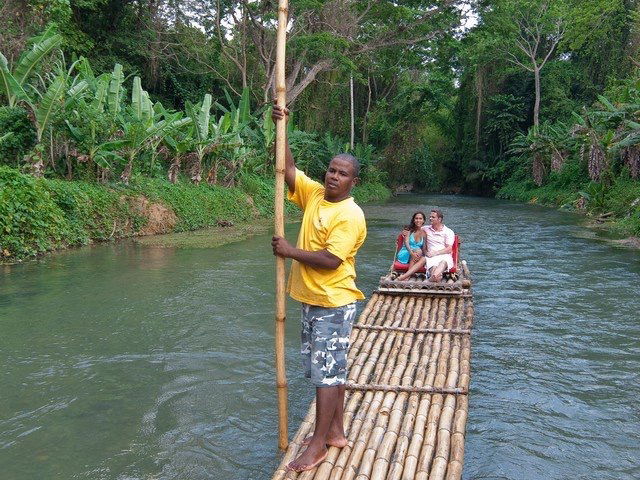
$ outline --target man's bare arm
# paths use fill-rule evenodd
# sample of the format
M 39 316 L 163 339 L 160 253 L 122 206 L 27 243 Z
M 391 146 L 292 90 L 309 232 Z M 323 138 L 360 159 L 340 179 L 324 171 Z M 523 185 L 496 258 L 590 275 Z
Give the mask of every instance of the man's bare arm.
M 313 252 L 300 249 L 292 246 L 287 240 L 282 237 L 274 236 L 272 239 L 273 254 L 287 258 L 291 258 L 312 267 L 333 270 L 337 269 L 342 263 L 341 259 L 326 250 L 314 251 Z

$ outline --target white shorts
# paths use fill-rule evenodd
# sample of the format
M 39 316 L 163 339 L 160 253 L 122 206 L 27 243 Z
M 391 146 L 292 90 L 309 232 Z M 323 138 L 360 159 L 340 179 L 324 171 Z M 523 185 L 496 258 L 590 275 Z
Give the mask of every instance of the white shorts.
M 435 267 L 441 263 L 439 262 L 445 261 L 447 264 L 447 270 L 451 269 L 454 265 L 453 264 L 453 259 L 451 254 L 444 254 L 431 257 L 426 257 L 426 270 L 428 271 L 430 268 Z

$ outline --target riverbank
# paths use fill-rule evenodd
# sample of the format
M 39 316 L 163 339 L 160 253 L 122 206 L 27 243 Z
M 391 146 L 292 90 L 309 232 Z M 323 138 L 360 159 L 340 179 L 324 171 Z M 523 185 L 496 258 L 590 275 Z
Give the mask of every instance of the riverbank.
M 590 182 L 566 182 L 566 178 L 558 176 L 545 185 L 538 187 L 531 181 L 514 180 L 506 183 L 496 194 L 496 198 L 542 205 L 577 212 L 585 215 L 587 227 L 604 230 L 613 236 L 609 240 L 619 245 L 636 248 L 640 248 L 640 181 L 634 180 L 624 176 L 614 179 L 609 187 Z
M 103 241 L 110 241 L 122 238 L 191 231 L 209 227 L 218 227 L 211 231 L 222 240 L 248 234 L 273 217 L 274 184 L 259 176 L 245 175 L 235 188 L 181 183 L 173 184 L 163 179 L 133 178 L 129 186 L 117 183 L 108 185 L 79 181 L 38 179 L 8 167 L 0 167 L 0 263 L 12 263 L 60 249 Z M 359 203 L 384 200 L 390 196 L 390 190 L 382 184 L 363 184 L 354 189 L 354 196 Z M 297 215 L 297 208 L 287 201 L 286 209 L 288 215 Z

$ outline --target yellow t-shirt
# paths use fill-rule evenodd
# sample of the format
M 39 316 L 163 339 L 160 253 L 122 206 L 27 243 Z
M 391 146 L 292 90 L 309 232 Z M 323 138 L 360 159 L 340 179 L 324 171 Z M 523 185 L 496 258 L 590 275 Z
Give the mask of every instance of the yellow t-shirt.
M 325 201 L 324 196 L 324 186 L 308 177 L 301 170 L 296 170 L 295 193 L 288 192 L 288 198 L 302 208 L 304 212 L 297 244 L 298 248 L 308 251 L 326 250 L 342 260 L 340 266 L 335 270 L 312 267 L 293 260 L 287 289 L 293 299 L 316 306 L 331 307 L 343 306 L 365 297 L 355 284 L 355 254 L 366 238 L 366 225 L 363 212 L 351 197 L 336 203 Z

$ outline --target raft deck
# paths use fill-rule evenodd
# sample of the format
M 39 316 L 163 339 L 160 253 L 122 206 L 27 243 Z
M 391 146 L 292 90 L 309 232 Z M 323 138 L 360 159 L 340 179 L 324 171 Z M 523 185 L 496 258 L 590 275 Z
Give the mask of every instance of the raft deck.
M 417 285 L 413 288 L 391 285 L 382 278 L 379 290 L 374 293 L 353 328 L 348 359 L 349 370 L 344 419 L 348 445 L 341 449 L 330 446 L 327 459 L 315 469 L 300 473 L 287 470 L 285 466 L 300 453 L 302 440 L 313 433 L 315 413 L 314 400 L 274 475 L 272 480 L 293 479 L 315 480 L 458 479 L 462 474 L 470 376 L 471 330 L 473 323 L 473 308 L 468 269 L 463 261 L 462 268 L 469 283 L 454 289 L 438 285 Z

